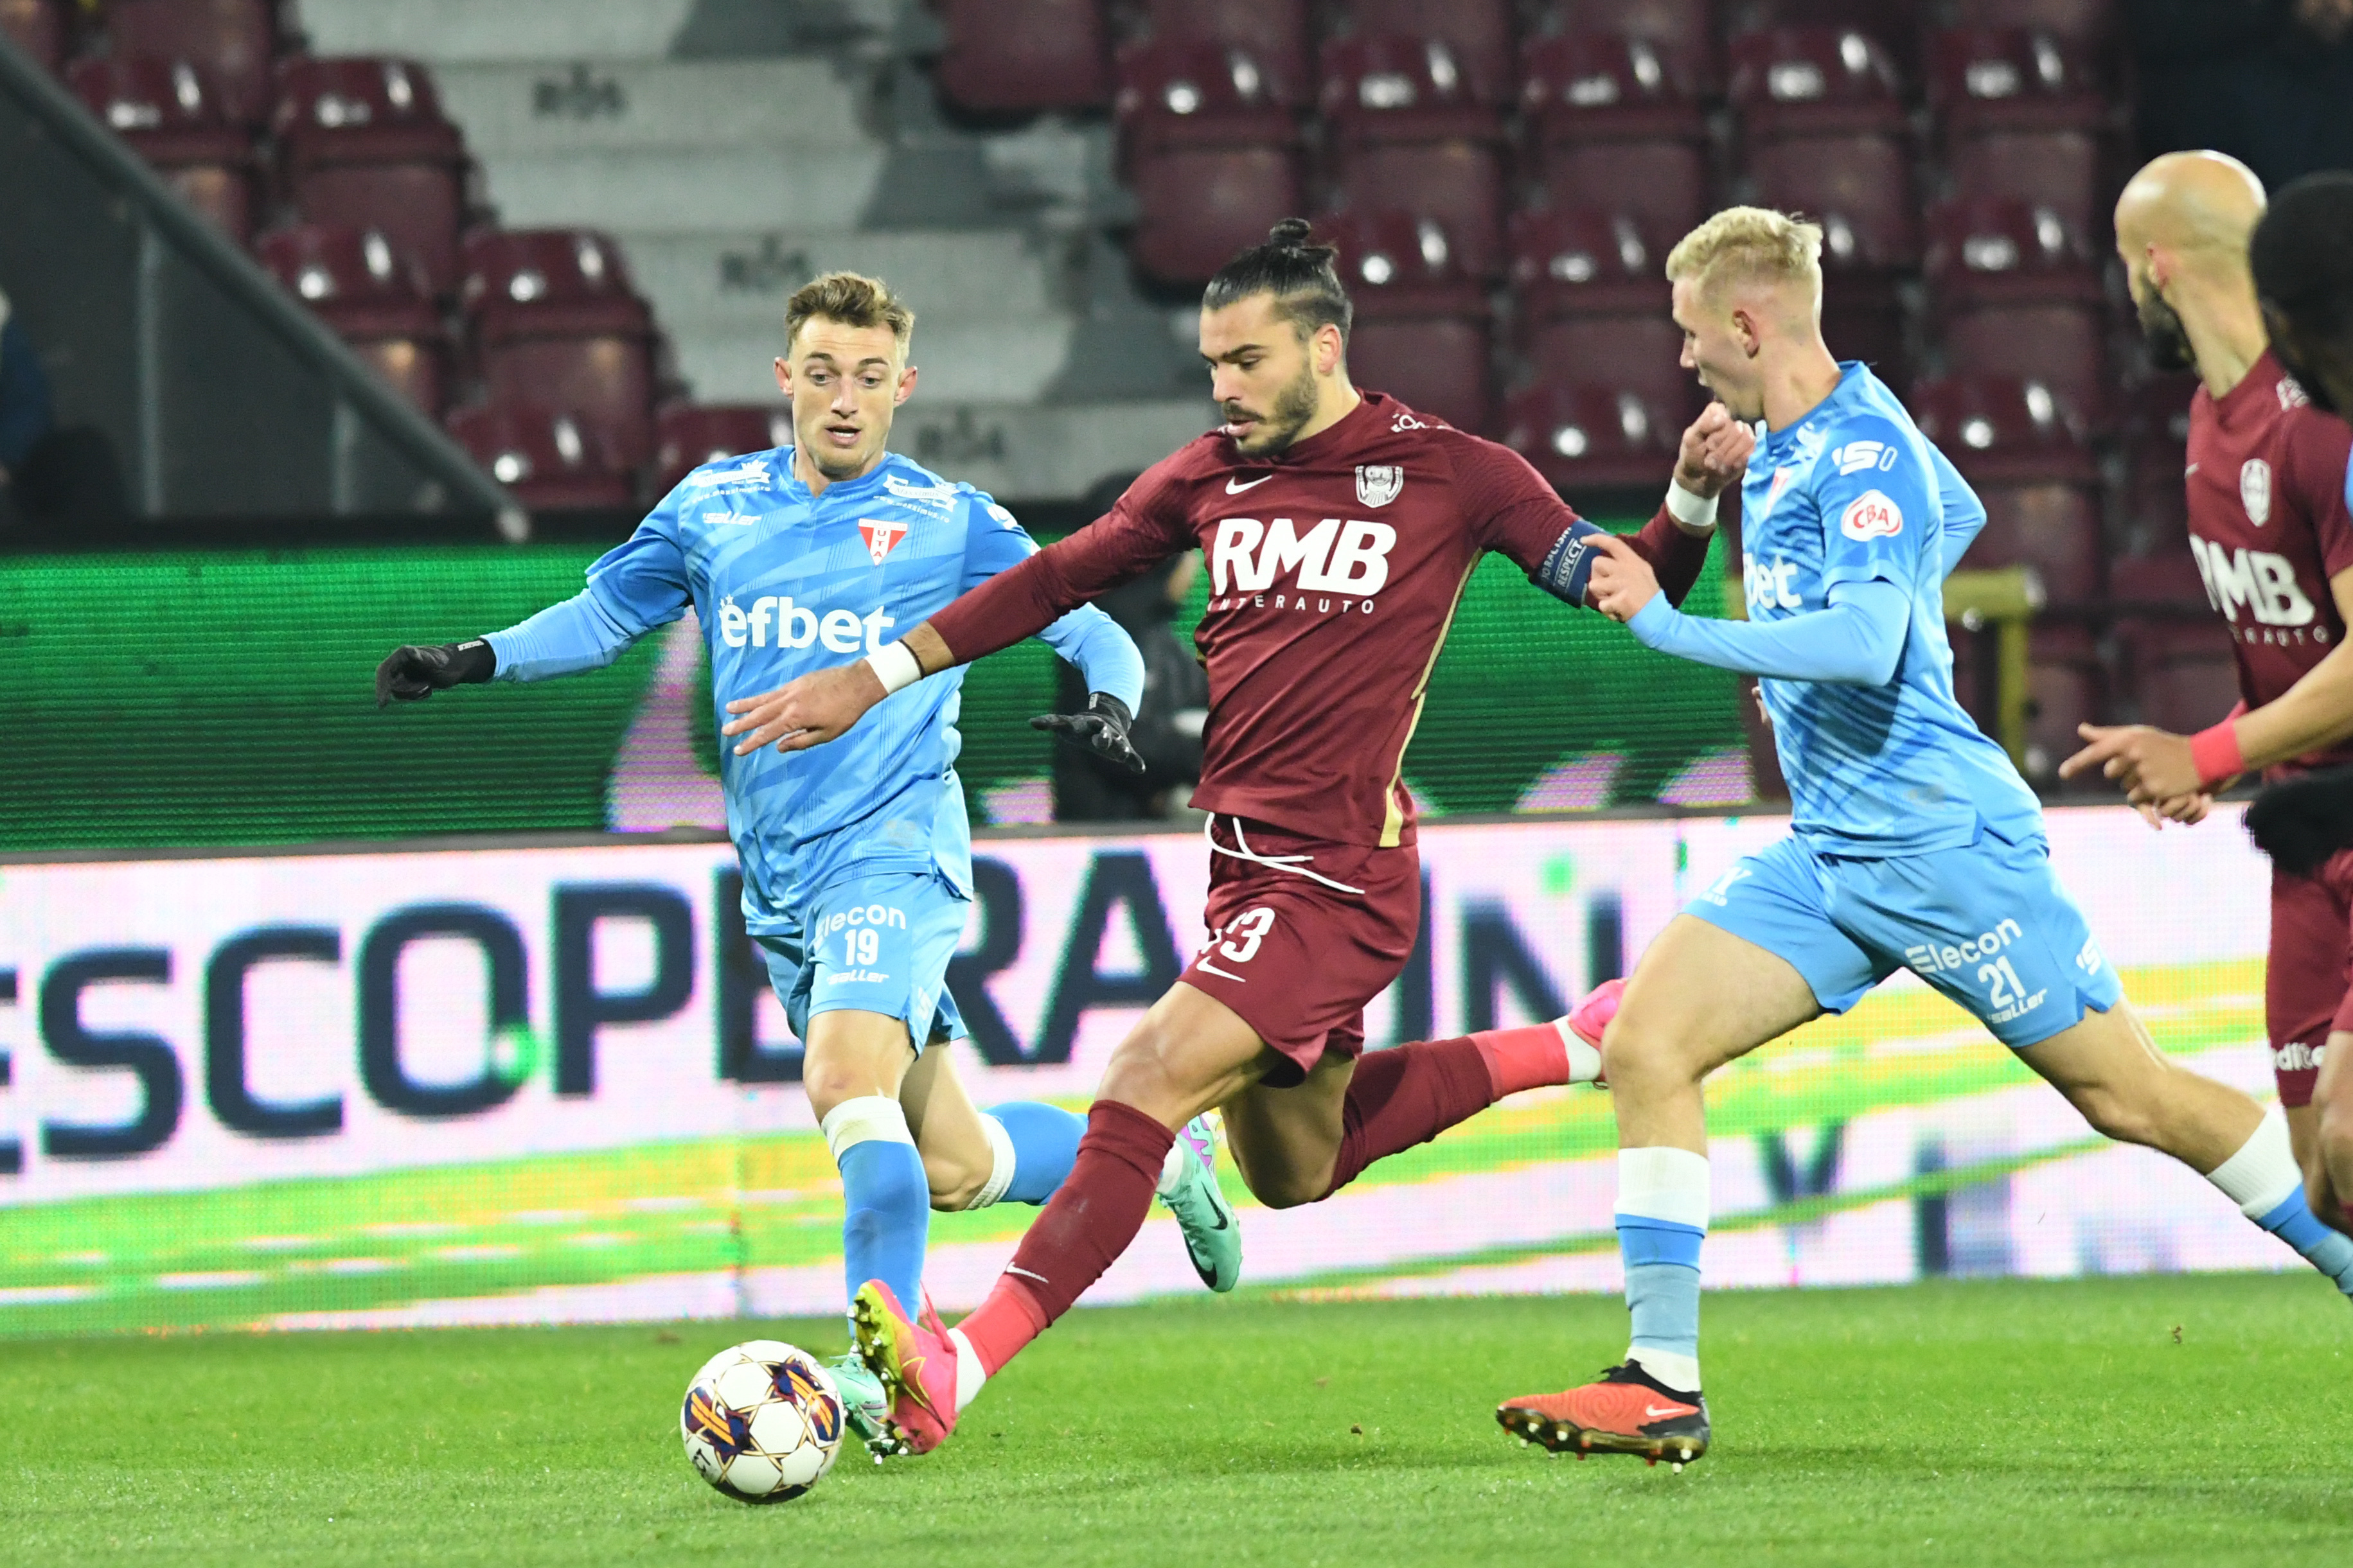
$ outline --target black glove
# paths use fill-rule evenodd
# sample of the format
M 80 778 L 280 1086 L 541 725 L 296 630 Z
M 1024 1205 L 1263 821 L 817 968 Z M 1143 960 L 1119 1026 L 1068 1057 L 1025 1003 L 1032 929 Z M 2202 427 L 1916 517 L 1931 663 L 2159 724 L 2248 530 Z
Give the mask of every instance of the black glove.
M 2353 768 L 2337 768 L 2297 776 L 2266 787 L 2249 808 L 2245 820 L 2249 833 L 2280 869 L 2301 876 L 2316 873 L 2334 854 L 2353 847 Z
M 496 655 L 486 641 L 479 638 L 462 643 L 433 646 L 405 646 L 396 649 L 379 665 L 375 676 L 375 696 L 379 710 L 393 700 L 410 701 L 425 700 L 435 691 L 463 684 L 489 681 L 496 672 Z
M 1146 763 L 1129 740 L 1133 715 L 1123 700 L 1106 692 L 1091 693 L 1087 709 L 1080 714 L 1050 714 L 1033 717 L 1029 721 L 1031 728 L 1054 732 L 1059 738 L 1090 751 L 1136 774 L 1146 771 Z

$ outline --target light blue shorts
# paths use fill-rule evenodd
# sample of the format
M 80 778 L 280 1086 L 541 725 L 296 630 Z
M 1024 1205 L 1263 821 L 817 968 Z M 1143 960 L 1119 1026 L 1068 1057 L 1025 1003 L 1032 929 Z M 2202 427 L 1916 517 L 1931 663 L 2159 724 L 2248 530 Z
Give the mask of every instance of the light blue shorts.
M 892 871 L 850 876 L 812 893 L 800 906 L 801 925 L 796 932 L 755 937 L 795 1037 L 806 1041 L 811 1016 L 837 1009 L 867 1011 L 902 1019 L 918 1054 L 932 1041 L 964 1037 L 968 1032 L 946 984 L 946 972 L 965 931 L 971 902 L 934 872 Z
M 1899 858 L 1866 859 L 1817 854 L 1793 837 L 1738 862 L 1686 907 L 1687 912 L 1783 957 L 1799 971 L 1825 1011 L 1842 1013 L 1897 968 L 1907 968 L 1972 1013 L 2010 1048 L 2021 1050 L 2080 1022 L 2086 1007 L 2105 1012 L 2121 999 L 2122 988 L 2079 910 L 2049 867 L 2047 844 L 2039 837 L 2015 846 L 1988 832 L 1971 846 Z

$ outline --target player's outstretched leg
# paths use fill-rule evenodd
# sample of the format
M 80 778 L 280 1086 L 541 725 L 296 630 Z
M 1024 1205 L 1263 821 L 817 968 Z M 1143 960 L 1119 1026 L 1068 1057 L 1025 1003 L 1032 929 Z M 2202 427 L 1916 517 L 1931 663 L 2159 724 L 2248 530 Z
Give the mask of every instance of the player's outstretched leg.
M 1701 1083 L 1706 1073 L 1812 1016 L 1821 1009 L 1810 984 L 1788 962 L 1715 926 L 1685 915 L 1671 924 L 1642 959 L 1607 1026 L 1605 1051 L 1620 1136 L 1617 1219 L 1632 1330 L 1625 1360 L 1592 1383 L 1559 1393 L 1520 1396 L 1502 1403 L 1496 1415 L 1506 1432 L 1558 1451 L 1630 1454 L 1680 1467 L 1704 1455 L 1712 1436 L 1697 1359 L 1701 1249 L 1709 1219 L 1709 1178 Z
M 2105 1013 L 2086 1012 L 2074 1026 L 2021 1050 L 2021 1058 L 2063 1093 L 2096 1131 L 2113 1139 L 2156 1148 L 2191 1166 L 2234 1202 L 2248 1219 L 2290 1246 L 2348 1296 L 2353 1296 L 2353 1240 L 2322 1224 L 2308 1205 L 2303 1172 L 2294 1153 L 2284 1116 L 2276 1108 L 2268 1113 L 2243 1092 L 2199 1075 L 2164 1057 L 2130 1005 L 2120 1000 Z
M 1161 998 L 1113 1054 L 1071 1173 L 1031 1227 L 987 1300 L 952 1331 L 942 1331 L 934 1317 L 917 1321 L 896 1289 L 860 1289 L 855 1311 L 863 1361 L 893 1392 L 892 1420 L 912 1450 L 927 1451 L 953 1434 L 959 1412 L 1012 1356 L 1070 1308 L 1132 1243 L 1147 1214 L 1178 1129 L 1259 1077 L 1274 1059 L 1250 1026 L 1223 1004 L 1181 983 Z

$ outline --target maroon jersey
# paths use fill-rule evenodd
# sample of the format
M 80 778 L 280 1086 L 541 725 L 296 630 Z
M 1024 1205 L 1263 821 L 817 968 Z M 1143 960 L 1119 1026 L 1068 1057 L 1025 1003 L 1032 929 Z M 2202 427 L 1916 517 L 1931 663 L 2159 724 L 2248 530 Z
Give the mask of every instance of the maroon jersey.
M 956 658 L 966 661 L 1021 641 L 1068 611 L 1176 552 L 1198 544 L 1209 573 L 1208 608 L 1195 637 L 1212 691 L 1197 808 L 1262 821 L 1317 839 L 1376 847 L 1411 842 L 1415 812 L 1400 770 L 1431 673 L 1465 583 L 1483 552 L 1497 550 L 1535 576 L 1578 519 L 1523 458 L 1373 393 L 1337 424 L 1271 458 L 1245 458 L 1221 431 L 1198 437 L 1140 477 L 1106 516 L 959 598 L 930 620 Z M 1709 541 L 1684 532 L 1662 510 L 1632 542 L 1656 567 L 1664 591 L 1678 604 L 1702 570 Z
M 2348 517 L 2345 489 L 2353 430 L 2309 407 L 2304 392 L 2267 351 L 2227 395 L 2217 401 L 2201 385 L 2191 401 L 2186 484 L 2190 542 L 2212 603 L 2232 625 L 2242 699 L 2250 709 L 2275 700 L 2341 642 L 2348 631 L 2331 590 L 2331 578 L 2353 567 L 2353 517 Z M 2353 760 L 2353 742 L 2285 764 L 2284 770 Z

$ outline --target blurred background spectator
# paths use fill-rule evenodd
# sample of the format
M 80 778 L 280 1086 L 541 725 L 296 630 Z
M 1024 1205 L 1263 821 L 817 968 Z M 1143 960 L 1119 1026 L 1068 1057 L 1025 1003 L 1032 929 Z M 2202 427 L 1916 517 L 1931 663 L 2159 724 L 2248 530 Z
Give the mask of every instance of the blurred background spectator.
M 27 460 L 42 439 L 50 433 L 54 423 L 48 380 L 22 323 L 13 314 L 5 293 L 0 293 L 0 521 L 14 525 L 19 483 Z

